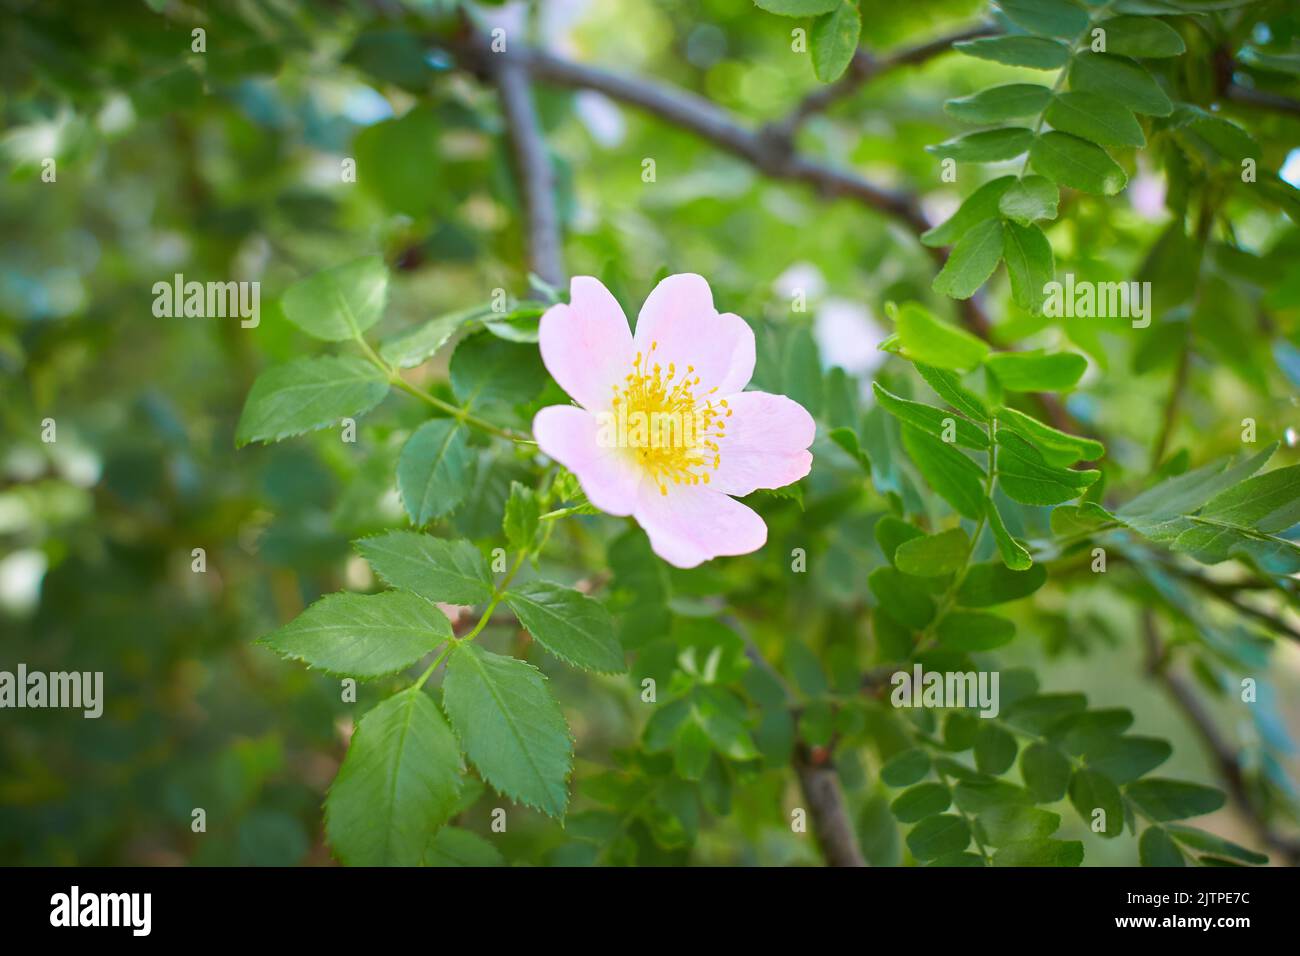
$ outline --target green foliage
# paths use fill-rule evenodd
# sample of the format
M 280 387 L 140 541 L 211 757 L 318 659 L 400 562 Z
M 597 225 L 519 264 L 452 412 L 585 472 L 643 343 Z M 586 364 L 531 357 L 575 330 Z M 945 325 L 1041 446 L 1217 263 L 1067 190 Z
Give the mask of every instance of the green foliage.
M 530 169 L 552 187 L 564 274 L 600 276 L 631 318 L 659 276 L 692 271 L 709 278 L 718 310 L 743 315 L 756 336 L 754 388 L 790 396 L 815 418 L 812 472 L 795 484 L 745 497 L 768 529 L 763 549 L 685 570 L 664 563 L 634 520 L 602 514 L 530 433 L 538 409 L 570 401 L 540 359 L 540 315 L 567 295 L 565 278 L 539 262 L 535 195 L 514 178 L 515 117 L 467 65 L 461 25 L 418 3 L 398 16 L 363 4 L 340 19 L 291 2 L 270 16 L 223 10 L 201 58 L 184 49 L 194 11 L 177 3 L 13 13 L 2 159 L 7 222 L 0 366 L 24 373 L 3 411 L 7 453 L 0 488 L 3 628 L 22 658 L 106 671 L 111 721 L 85 729 L 34 721 L 3 741 L 1 848 L 18 862 L 137 862 L 143 846 L 198 863 L 474 866 L 819 863 L 823 820 L 791 828 L 808 767 L 835 772 L 861 856 L 879 866 L 1260 865 L 1278 861 L 1297 802 L 1285 709 L 1296 684 L 1275 655 L 1295 635 L 1300 509 L 1292 395 L 1300 384 L 1300 192 L 1281 178 L 1296 128 L 1265 104 L 1292 95 L 1300 22 L 1280 5 L 1006 0 L 987 9 L 997 30 L 931 55 L 926 41 L 971 23 L 969 5 L 862 7 L 851 0 L 756 0 L 756 8 L 618 2 L 586 9 L 566 48 L 617 35 L 609 59 L 713 102 L 602 125 L 583 99 L 531 76 L 545 149 Z M 141 291 L 183 269 L 188 277 L 255 276 L 267 292 L 256 328 L 217 318 L 148 316 Z M 1151 282 L 1148 316 L 1049 314 L 1044 287 L 1073 279 L 1096 286 Z M 898 678 L 998 674 L 997 702 L 897 703 Z M 1233 763 L 1200 770 L 1196 721 L 1214 718 Z M 34 610 L 9 611 L 13 568 L 44 567 Z M 1228 782 L 1242 846 L 1220 836 Z M 194 840 L 187 813 L 209 807 L 212 837 Z M 46 151 L 58 158 L 58 182 L 37 182 Z M 335 172 L 340 157 L 356 158 L 355 183 Z M 508 837 L 487 822 L 506 803 Z M 57 443 L 33 427 L 57 417 Z

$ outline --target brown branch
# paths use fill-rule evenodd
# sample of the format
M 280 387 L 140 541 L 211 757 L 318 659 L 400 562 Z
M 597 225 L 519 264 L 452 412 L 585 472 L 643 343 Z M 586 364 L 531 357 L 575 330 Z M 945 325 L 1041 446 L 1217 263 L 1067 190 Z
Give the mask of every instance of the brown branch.
M 552 286 L 563 283 L 562 241 L 559 216 L 556 204 L 554 174 L 532 98 L 531 84 L 526 67 L 510 58 L 489 53 L 485 55 L 501 60 L 492 69 L 506 121 L 507 136 L 511 145 L 516 175 L 524 203 L 529 260 L 532 271 Z
M 951 49 L 954 43 L 992 34 L 997 30 L 992 24 L 978 24 L 878 58 L 864 48 L 860 48 L 855 54 L 845 74 L 837 81 L 817 88 L 808 94 L 781 120 L 766 127 L 769 134 L 791 141 L 800 127 L 812 116 L 851 96 L 868 83 L 898 68 L 920 64 Z
M 1236 748 L 1221 732 L 1196 690 L 1185 678 L 1170 669 L 1167 651 L 1157 631 L 1154 613 L 1146 609 L 1142 618 L 1147 674 L 1161 684 L 1198 734 L 1213 760 L 1233 799 L 1261 841 L 1285 858 L 1290 865 L 1300 864 L 1300 839 L 1279 833 L 1268 823 L 1250 792 Z
M 1228 99 L 1245 105 L 1293 116 L 1300 116 L 1300 100 L 1263 90 L 1243 86 L 1233 82 L 1225 90 Z

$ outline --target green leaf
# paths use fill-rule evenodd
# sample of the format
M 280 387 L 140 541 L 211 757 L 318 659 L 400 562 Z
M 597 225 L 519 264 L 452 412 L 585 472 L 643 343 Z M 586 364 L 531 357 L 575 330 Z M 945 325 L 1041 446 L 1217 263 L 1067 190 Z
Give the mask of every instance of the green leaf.
M 940 622 L 936 630 L 936 635 L 940 643 L 949 649 L 972 652 L 991 650 L 1009 643 L 1015 636 L 1015 626 L 1011 621 L 996 615 L 978 611 L 956 610 L 949 612 Z
M 425 423 L 414 432 L 404 447 L 398 462 L 397 480 L 400 496 L 413 524 L 419 527 L 455 509 L 463 499 L 467 490 L 469 473 L 473 459 L 464 437 L 463 428 L 458 422 L 450 419 L 435 419 Z
M 849 427 L 838 427 L 831 430 L 827 435 L 831 440 L 853 458 L 864 471 L 870 474 L 870 459 L 861 446 L 857 433 Z
M 1159 822 L 1182 819 L 1210 813 L 1221 808 L 1225 801 L 1224 793 L 1216 789 L 1192 783 L 1163 779 L 1145 779 L 1128 784 L 1125 789 L 1125 794 L 1146 817 Z
M 934 614 L 934 604 L 922 581 L 890 567 L 880 567 L 872 571 L 868 578 L 868 585 L 883 612 L 902 626 L 918 631 L 928 625 Z
M 811 52 L 815 75 L 821 82 L 828 83 L 838 79 L 848 67 L 857 49 L 861 25 L 861 20 L 856 0 L 844 0 L 837 7 L 817 18 L 813 23 L 811 35 Z
M 1202 518 L 1242 526 L 1248 526 L 1267 533 L 1285 531 L 1300 521 L 1300 465 L 1292 465 L 1255 476 L 1216 495 L 1206 503 L 1198 515 Z
M 896 550 L 894 562 L 901 572 L 923 577 L 936 577 L 953 573 L 965 564 L 970 548 L 970 540 L 960 526 L 935 535 L 923 536 L 902 543 Z
M 1061 821 L 1059 814 L 1029 806 L 1008 805 L 994 807 L 980 814 L 977 820 L 977 833 L 985 845 L 998 847 L 1030 840 L 1039 840 L 1048 837 L 1058 829 Z
M 963 386 L 958 375 L 953 372 L 916 362 L 916 369 L 929 386 L 946 402 L 965 415 L 978 421 L 987 421 L 989 417 L 988 409 L 981 398 Z
M 1008 221 L 1003 224 L 1003 257 L 1006 263 L 1014 301 L 1021 307 L 1034 314 L 1042 313 L 1044 299 L 1044 287 L 1055 278 L 1053 251 L 1050 244 L 1043 232 L 1035 225 L 1026 226 Z
M 464 310 L 439 316 L 395 335 L 381 343 L 379 350 L 381 357 L 390 364 L 402 368 L 411 368 L 420 365 L 442 348 L 457 331 L 477 317 L 488 311 L 483 305 Z
M 446 616 L 419 597 L 398 590 L 371 595 L 342 592 L 322 597 L 291 622 L 263 637 L 259 642 L 284 657 L 299 660 L 334 675 L 370 679 L 398 672 L 412 665 L 452 636 L 450 624 Z
M 1072 90 L 1093 92 L 1103 98 L 1145 115 L 1168 116 L 1173 112 L 1173 103 L 1144 67 L 1131 59 L 1108 54 L 1082 52 L 1075 57 L 1070 66 L 1069 81 Z
M 967 55 L 1008 65 L 1044 70 L 1055 70 L 1065 66 L 1069 51 L 1066 45 L 1056 40 L 1030 36 L 1001 36 L 979 38 L 954 44 L 954 49 Z
M 1178 56 L 1185 52 L 1186 47 L 1180 34 L 1162 20 L 1147 16 L 1118 16 L 1101 21 L 1097 26 L 1105 31 L 1105 44 L 1107 53 L 1142 58 L 1162 58 Z
M 1023 570 L 1015 570 L 1000 562 L 973 565 L 968 571 L 957 593 L 956 601 L 961 606 L 975 608 L 992 606 L 1020 599 L 1034 593 L 1046 582 L 1046 569 L 1040 564 L 1033 565 Z
M 1169 743 L 1161 739 L 1135 736 L 1122 736 L 1100 740 L 1087 747 L 1084 753 L 1085 761 L 1090 768 L 1105 775 L 1118 785 L 1134 781 L 1164 763 L 1173 752 Z
M 986 366 L 993 371 L 1002 387 L 1010 391 L 1022 392 L 1039 391 L 1062 391 L 1073 387 L 1087 369 L 1087 361 L 1081 354 L 1066 352 L 1025 351 L 1021 352 L 1001 352 L 990 355 L 986 361 Z
M 990 498 L 986 503 L 986 513 L 989 520 L 989 525 L 1003 562 L 1008 569 L 1016 571 L 1025 571 L 1033 565 L 1032 558 L 1027 549 L 1014 539 L 1006 527 L 1002 517 L 994 501 Z
M 399 530 L 354 541 L 354 548 L 374 569 L 380 578 L 392 587 L 409 591 L 429 601 L 460 605 L 483 604 L 491 598 L 494 586 L 488 566 L 481 552 L 469 541 L 443 539 L 412 531 Z
M 1038 505 L 1058 504 L 1078 497 L 1101 476 L 1098 470 L 1079 471 L 1051 466 L 1034 447 L 1012 432 L 1000 429 L 997 433 L 998 461 L 998 483 L 1007 496 L 1023 504 Z
M 955 299 L 967 299 L 977 291 L 993 273 L 1003 254 L 1003 222 L 996 219 L 990 219 L 971 228 L 955 245 L 943 267 L 932 283 L 932 290 Z M 954 365 L 922 356 L 919 360 L 942 367 L 968 368 L 974 365 Z M 967 336 L 975 342 L 984 343 L 972 336 Z
M 999 199 L 997 208 L 1000 215 L 1026 226 L 1034 221 L 1055 219 L 1058 213 L 1059 189 L 1055 184 L 1041 176 L 1029 175 L 1013 184 Z
M 814 16 L 831 12 L 839 6 L 842 0 L 754 0 L 756 6 L 766 11 L 784 16 L 795 17 Z
M 385 375 L 368 362 L 356 357 L 318 357 L 300 359 L 268 369 L 258 376 L 249 393 L 236 430 L 236 444 L 241 447 L 255 441 L 271 442 L 332 425 L 344 418 L 360 416 L 380 403 L 387 393 L 389 385 Z
M 487 782 L 505 796 L 533 807 L 562 820 L 568 801 L 566 781 L 572 767 L 572 741 L 567 724 L 540 671 L 525 662 L 489 652 L 469 641 L 458 644 L 448 659 L 443 688 L 445 709 L 466 753 Z
M 969 843 L 971 836 L 969 826 L 962 817 L 951 814 L 942 814 L 923 819 L 907 835 L 906 842 L 914 857 L 920 861 L 931 860 L 944 855 L 964 850 Z
M 1070 39 L 1077 37 L 1087 28 L 1089 21 L 1087 13 L 1066 0 L 998 0 L 998 5 L 1011 21 L 1031 33 Z
M 942 440 L 945 432 L 951 430 L 953 443 L 977 450 L 988 450 L 989 442 L 985 431 L 964 418 L 936 407 L 904 399 L 888 391 L 877 382 L 872 382 L 873 391 L 881 407 L 900 420 Z
M 388 271 L 381 257 L 375 255 L 321 271 L 290 286 L 283 295 L 281 304 L 285 317 L 304 331 L 316 338 L 334 342 L 357 339 L 382 317 L 387 293 Z
M 465 408 L 521 404 L 534 398 L 546 383 L 547 374 L 541 362 L 537 347 L 511 342 L 486 332 L 482 332 L 468 337 L 460 342 L 452 356 L 449 370 L 452 389 L 457 398 Z
M 973 226 L 998 216 L 1001 198 L 1019 182 L 1015 176 L 1004 176 L 983 184 L 966 198 L 956 212 L 945 222 L 926 231 L 921 237 L 922 244 L 933 247 L 951 245 L 960 240 Z
M 1183 855 L 1163 828 L 1156 826 L 1150 826 L 1142 834 L 1139 840 L 1139 856 L 1140 864 L 1145 867 L 1181 867 L 1186 865 Z
M 1193 513 L 1212 498 L 1226 489 L 1243 482 L 1262 468 L 1277 449 L 1277 443 L 1271 443 L 1258 453 L 1234 464 L 1229 465 L 1229 459 L 1223 459 L 1163 481 L 1134 498 L 1118 510 L 1115 515 L 1148 536 L 1161 525 L 1183 515 Z
M 1142 147 L 1147 144 L 1142 128 L 1132 111 L 1095 93 L 1072 91 L 1057 94 L 1045 111 L 1045 118 L 1054 128 L 1097 144 L 1124 147 Z
M 431 104 L 417 105 L 398 118 L 382 120 L 360 130 L 353 141 L 359 187 L 378 199 L 387 212 L 398 213 L 418 219 L 426 216 L 448 197 L 445 176 L 441 175 L 442 137 L 442 121 Z
M 1098 810 L 1104 811 L 1104 831 L 1096 831 L 1105 837 L 1112 838 L 1122 834 L 1124 818 L 1123 800 L 1117 787 L 1109 778 L 1091 769 L 1084 768 L 1075 770 L 1070 780 L 1069 797 L 1072 804 L 1086 825 L 1093 829 L 1094 824 L 1093 813 Z
M 1003 408 L 998 411 L 998 427 L 1010 429 L 1034 446 L 1049 464 L 1064 467 L 1080 461 L 1096 461 L 1105 454 L 1105 448 L 1100 442 L 1062 432 L 1014 409 Z
M 512 481 L 503 521 L 503 528 L 510 548 L 514 550 L 524 550 L 530 547 L 539 527 L 540 507 L 536 492 L 520 483 Z
M 1125 172 L 1100 147 L 1070 134 L 1053 130 L 1044 133 L 1035 140 L 1031 152 L 1031 161 L 1034 169 L 1056 183 L 1094 194 L 1112 195 L 1121 191 L 1128 181 Z
M 1021 754 L 1019 764 L 1022 777 L 1035 802 L 1044 803 L 1054 802 L 1065 796 L 1071 775 L 1071 766 L 1068 758 L 1055 747 L 1044 742 L 1036 741 L 1027 746 Z
M 984 472 L 976 463 L 952 446 L 908 425 L 902 427 L 903 446 L 915 465 L 932 489 L 964 517 L 976 520 L 984 513 Z
M 782 378 L 785 393 L 815 416 L 820 415 L 825 391 L 817 345 L 810 329 L 805 326 L 794 330 L 788 339 L 782 370 Z
M 1003 718 L 1013 726 L 1033 734 L 1041 735 L 1064 718 L 1086 710 L 1087 701 L 1083 694 L 1036 694 L 1016 702 L 1007 709 Z
M 486 839 L 470 831 L 456 827 L 444 827 L 436 833 L 425 854 L 423 864 L 428 867 L 498 867 L 506 865 L 500 852 Z
M 1166 828 L 1169 834 L 1178 842 L 1194 850 L 1253 864 L 1263 865 L 1268 863 L 1269 859 L 1266 855 L 1253 851 L 1215 835 L 1180 824 L 1171 824 Z
M 947 787 L 940 783 L 931 782 L 918 784 L 906 790 L 890 804 L 890 810 L 900 822 L 913 823 L 945 811 L 951 805 L 951 795 Z
M 996 808 L 1014 805 L 1028 805 L 1032 803 L 1032 798 L 1028 791 L 1007 781 L 994 778 L 975 771 L 967 771 L 968 776 L 954 788 L 954 800 L 958 807 L 968 814 L 980 814 Z M 970 717 L 971 721 L 978 724 L 981 718 Z M 945 773 L 949 769 L 945 766 Z
M 982 719 L 974 743 L 974 755 L 977 768 L 982 772 L 994 775 L 1000 775 L 1010 768 L 1015 761 L 1017 753 L 1017 742 L 1013 735 L 995 724 Z
M 565 662 L 584 669 L 604 673 L 617 673 L 625 670 L 624 654 L 615 636 L 612 619 L 603 604 L 575 590 L 543 581 L 534 581 L 512 588 L 505 593 L 505 600 L 534 639 L 548 651 Z
M 953 325 L 939 321 L 925 308 L 915 303 L 907 302 L 898 309 L 896 321 L 897 331 L 908 358 L 916 362 L 947 369 L 969 369 L 979 365 L 989 352 L 989 346 L 980 339 Z
M 1036 116 L 1044 110 L 1052 96 L 1052 92 L 1048 87 L 1035 84 L 1007 84 L 983 90 L 970 96 L 948 100 L 944 105 L 945 112 L 960 121 L 977 124 L 989 124 L 1022 117 Z
M 1035 139 L 1032 129 L 1020 127 L 1006 127 L 997 129 L 975 132 L 926 147 L 927 151 L 941 158 L 950 158 L 962 162 L 985 163 L 999 162 L 1013 159 L 1029 150 Z
M 884 515 L 875 523 L 874 536 L 882 552 L 891 564 L 896 564 L 897 549 L 904 543 L 924 536 L 924 532 L 905 521 L 892 515 Z
M 997 851 L 992 861 L 994 866 L 1007 867 L 1076 867 L 1080 865 L 1084 856 L 1083 842 L 1048 839 L 1032 839 L 1008 844 Z
M 929 756 L 923 749 L 915 748 L 898 753 L 881 767 L 881 779 L 891 787 L 906 787 L 922 779 L 929 772 L 931 764 Z
M 395 865 L 418 866 L 434 831 L 446 821 L 456 804 L 460 788 L 460 757 L 456 741 L 433 700 L 419 688 L 409 688 L 388 698 L 361 718 L 325 803 L 325 830 L 336 855 L 346 864 L 360 866 Z

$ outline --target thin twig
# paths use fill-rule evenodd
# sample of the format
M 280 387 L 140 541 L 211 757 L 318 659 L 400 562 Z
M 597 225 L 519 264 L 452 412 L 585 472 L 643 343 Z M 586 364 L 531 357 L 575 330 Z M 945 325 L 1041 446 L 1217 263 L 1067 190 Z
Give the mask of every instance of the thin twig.
M 992 24 L 979 24 L 879 57 L 874 56 L 863 47 L 855 53 L 845 74 L 837 81 L 817 88 L 806 95 L 782 120 L 768 125 L 767 130 L 770 135 L 791 140 L 803 124 L 814 115 L 853 95 L 865 85 L 894 70 L 904 66 L 921 64 L 950 50 L 954 43 L 985 36 L 997 31 Z
M 1229 99 L 1242 104 L 1294 116 L 1300 116 L 1300 100 L 1271 92 L 1243 86 L 1233 82 L 1226 89 L 1226 94 Z

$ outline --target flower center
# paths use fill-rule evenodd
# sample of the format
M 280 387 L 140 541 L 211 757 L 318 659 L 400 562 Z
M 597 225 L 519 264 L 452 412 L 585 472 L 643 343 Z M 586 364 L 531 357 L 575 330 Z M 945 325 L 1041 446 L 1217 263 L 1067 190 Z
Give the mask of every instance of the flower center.
M 697 397 L 700 379 L 691 365 L 680 379 L 674 362 L 665 369 L 653 360 L 658 342 L 652 342 L 649 355 L 638 352 L 622 385 L 613 385 L 613 405 L 624 444 L 656 483 L 662 495 L 667 495 L 668 483 L 694 485 L 709 482 L 711 471 L 719 467 L 721 456 L 717 439 L 725 438 L 725 420 L 733 414 L 725 399 L 717 400 L 710 398 L 717 390 L 716 386 Z

